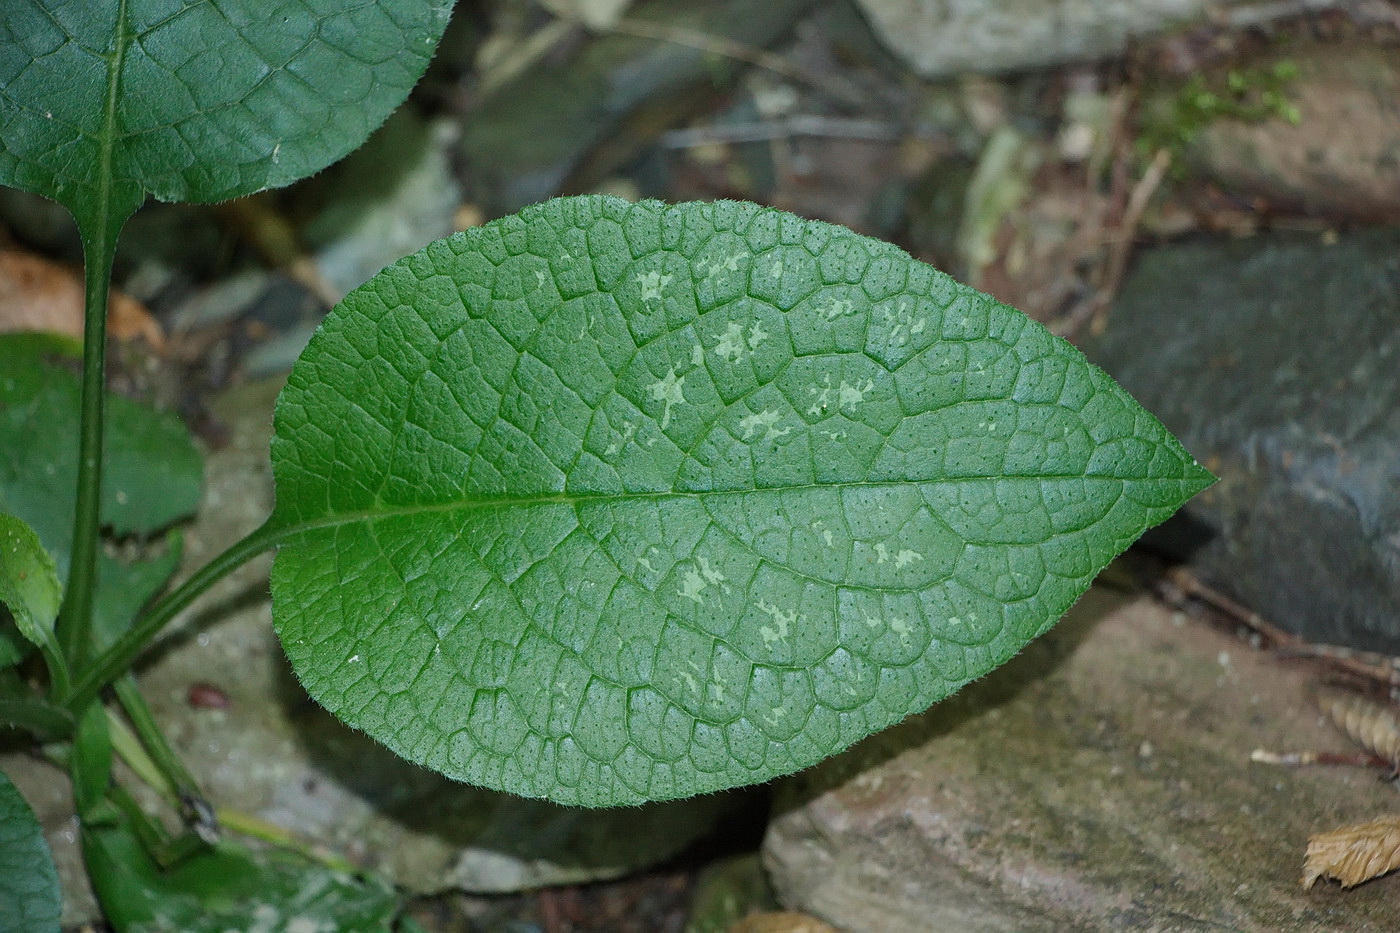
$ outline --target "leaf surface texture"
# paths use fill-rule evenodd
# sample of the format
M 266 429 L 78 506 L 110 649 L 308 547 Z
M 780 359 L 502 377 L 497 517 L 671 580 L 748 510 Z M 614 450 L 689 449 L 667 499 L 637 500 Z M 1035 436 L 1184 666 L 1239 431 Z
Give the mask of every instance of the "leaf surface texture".
M 57 874 L 50 851 L 34 813 L 12 782 L 0 771 L 0 917 L 4 918 L 4 929 L 13 933 L 58 933 L 60 926 L 60 892 Z
M 216 201 L 283 185 L 325 167 L 360 144 L 406 96 L 425 68 L 450 13 L 451 0 L 298 0 L 292 3 L 257 0 L 95 0 L 79 3 L 50 0 L 6 0 L 0 18 L 0 182 L 58 199 L 81 218 L 130 214 L 147 192 L 164 201 Z
M 315 699 L 405 757 L 465 781 L 571 804 L 606 806 L 677 797 L 763 780 L 807 766 L 927 706 L 997 666 L 1056 621 L 1108 561 L 1212 479 L 1158 423 L 1075 350 L 1024 316 L 886 245 L 830 225 L 743 203 L 662 205 L 583 196 L 558 199 L 434 244 L 377 275 L 332 312 L 295 368 L 277 406 L 273 455 L 281 549 L 272 572 L 275 625 L 296 670 Z

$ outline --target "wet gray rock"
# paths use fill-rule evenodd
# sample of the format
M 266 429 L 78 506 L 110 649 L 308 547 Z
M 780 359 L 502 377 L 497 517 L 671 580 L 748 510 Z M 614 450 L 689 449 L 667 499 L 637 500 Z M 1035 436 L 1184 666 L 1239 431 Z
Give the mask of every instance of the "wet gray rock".
M 1149 540 L 1194 563 L 1205 578 L 1279 626 L 1307 639 L 1400 655 L 1400 374 L 1400 229 L 1380 230 L 1337 237 L 1275 234 L 1239 241 L 1169 245 L 1142 252 L 1113 309 L 1107 331 L 1085 349 L 1184 442 L 1222 481 L 1188 505 L 1183 516 Z
M 1308 675 L 1197 622 L 1187 621 L 1146 598 L 1128 599 L 1096 586 L 1053 630 L 1008 664 L 949 700 L 782 784 L 763 856 L 781 900 L 852 933 L 907 933 L 914 930 L 955 930 L 961 933 L 1136 931 L 1291 933 L 1324 930 L 1373 931 L 1400 929 L 1399 877 L 1380 880 L 1345 893 L 1330 883 L 1305 893 L 1298 882 L 1308 834 L 1395 811 L 1395 790 L 1369 770 L 1284 768 L 1250 762 L 1251 749 L 1342 749 L 1348 743 L 1321 721 L 1305 692 Z
M 881 38 L 916 70 L 927 77 L 943 77 L 963 72 L 997 73 L 1113 56 L 1123 51 L 1131 40 L 1204 20 L 1208 14 L 1228 8 L 1245 22 L 1338 5 L 1334 0 L 1279 4 L 1260 3 L 1256 0 L 1006 0 L 992 4 L 981 0 L 858 0 Z

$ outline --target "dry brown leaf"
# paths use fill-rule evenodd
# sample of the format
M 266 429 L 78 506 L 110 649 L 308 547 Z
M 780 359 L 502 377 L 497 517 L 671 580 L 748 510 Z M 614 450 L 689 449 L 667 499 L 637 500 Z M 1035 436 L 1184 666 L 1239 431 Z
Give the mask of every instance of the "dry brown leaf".
M 1354 824 L 1310 836 L 1305 859 L 1302 881 L 1304 889 L 1310 889 L 1317 880 L 1324 877 L 1336 879 L 1345 888 L 1350 888 L 1400 867 L 1400 816 L 1390 816 L 1366 823 Z
M 1400 768 L 1400 713 L 1394 707 L 1377 703 L 1355 693 L 1327 689 L 1318 692 L 1317 703 L 1347 736 L 1366 750 L 1390 763 L 1393 768 Z
M 728 933 L 842 933 L 838 929 L 818 919 L 802 913 L 784 911 L 782 912 L 768 912 L 751 915 L 730 927 Z
M 80 275 L 70 268 L 31 254 L 12 251 L 0 251 L 0 333 L 28 331 L 56 332 L 81 340 L 83 335 L 83 285 Z M 158 323 L 140 303 L 113 289 L 109 301 L 108 332 L 113 339 L 124 340 L 140 337 L 156 350 L 164 349 L 164 335 Z

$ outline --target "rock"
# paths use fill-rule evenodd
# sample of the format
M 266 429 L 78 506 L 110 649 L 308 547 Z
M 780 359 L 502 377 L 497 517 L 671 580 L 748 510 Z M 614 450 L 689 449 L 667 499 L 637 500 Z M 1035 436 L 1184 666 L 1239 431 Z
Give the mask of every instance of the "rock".
M 302 237 L 314 254 L 317 267 L 328 286 L 341 296 L 360 285 L 385 266 L 452 232 L 455 213 L 462 196 L 451 166 L 449 153 L 456 140 L 456 122 L 444 119 L 428 123 L 408 109 L 398 110 L 364 145 L 322 175 L 302 184 L 302 197 L 320 202 L 314 216 L 302 231 Z
M 1373 772 L 1355 769 L 1288 769 L 1250 762 L 1251 749 L 1345 749 L 1347 742 L 1322 722 L 1306 693 L 1307 674 L 1143 597 L 1131 599 L 1095 586 L 1059 625 L 1008 664 L 954 697 L 782 784 L 763 854 L 781 901 L 854 933 L 907 933 L 912 930 L 1003 931 L 1247 931 L 1383 930 L 1400 928 L 1399 877 L 1344 892 L 1332 884 L 1305 893 L 1298 883 L 1309 832 L 1395 810 L 1395 792 Z
M 1187 506 L 1186 522 L 1169 523 L 1151 540 L 1195 564 L 1206 579 L 1279 626 L 1308 640 L 1400 654 L 1400 440 L 1400 229 L 1329 237 L 1278 234 L 1237 241 L 1173 245 L 1144 250 L 1115 304 L 1105 334 L 1085 347 L 1088 353 L 1166 424 L 1222 481 Z
M 686 37 L 697 31 L 720 41 L 761 49 L 786 32 L 813 4 L 813 0 L 770 0 L 757 4 L 744 0 L 722 0 L 699 4 L 678 4 L 665 0 L 651 0 L 632 7 L 628 18 L 679 38 L 677 42 L 617 33 L 591 37 L 574 53 L 544 60 L 495 93 L 466 117 L 460 150 L 470 195 L 494 214 L 508 213 L 560 193 L 565 188 L 592 185 L 632 158 L 659 133 L 707 100 L 740 69 L 737 63 L 695 49 Z
M 666 859 L 707 833 L 748 798 L 741 792 L 614 810 L 571 809 L 458 784 L 400 759 L 315 706 L 297 684 L 272 630 L 267 584 L 269 560 L 263 556 L 221 581 L 152 653 L 153 661 L 139 671 L 140 686 L 164 732 L 214 804 L 282 826 L 304 842 L 339 853 L 417 893 L 456 889 L 492 893 L 612 878 Z M 280 380 L 240 386 L 220 396 L 212 408 L 229 426 L 229 444 L 207 457 L 205 499 L 198 521 L 185 532 L 185 571 L 198 567 L 266 519 L 272 500 L 268 451 L 272 405 Z M 0 768 L 18 785 L 44 825 L 65 893 L 64 924 L 78 924 L 97 916 L 84 876 L 66 780 L 56 767 L 24 754 L 0 753 Z M 162 809 L 145 787 L 129 783 L 135 795 L 153 813 Z M 192 687 L 200 697 L 212 691 L 221 698 L 215 703 L 191 700 Z
M 1400 221 L 1400 95 L 1400 50 L 1363 43 L 1293 47 L 1238 74 L 1267 73 L 1280 64 L 1297 73 L 1280 91 L 1299 119 L 1295 122 L 1279 118 L 1259 120 L 1217 119 L 1197 132 L 1187 154 L 1196 169 L 1232 193 L 1247 199 L 1260 195 L 1276 206 L 1351 219 Z
M 1004 0 L 995 4 L 977 0 L 858 0 L 877 31 L 888 46 L 925 77 L 943 77 L 962 72 L 998 73 L 1114 56 L 1123 51 L 1132 40 L 1205 19 L 1207 15 L 1232 6 L 1254 7 L 1250 21 L 1297 12 L 1299 8 L 1318 9 L 1336 5 L 1335 0 L 1314 0 L 1300 4 L 1276 4 L 1272 11 L 1248 0 Z

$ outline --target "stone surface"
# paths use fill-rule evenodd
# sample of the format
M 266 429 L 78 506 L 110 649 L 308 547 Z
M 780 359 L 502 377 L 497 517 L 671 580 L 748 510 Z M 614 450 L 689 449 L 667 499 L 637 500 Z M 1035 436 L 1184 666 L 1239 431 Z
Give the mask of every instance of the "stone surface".
M 363 146 L 323 174 L 306 182 L 298 191 L 314 205 L 315 213 L 302 231 L 302 238 L 314 253 L 317 268 L 330 287 L 342 296 L 391 263 L 452 232 L 461 191 L 449 161 L 458 130 L 454 120 L 443 119 L 427 122 L 406 108 L 396 112 Z
M 1392 876 L 1345 893 L 1333 884 L 1304 893 L 1298 882 L 1308 833 L 1395 810 L 1397 793 L 1374 772 L 1339 768 L 1290 770 L 1250 762 L 1251 749 L 1346 749 L 1347 742 L 1322 721 L 1305 693 L 1309 674 L 1144 598 L 1129 598 L 1098 585 L 1054 629 L 1010 663 L 946 702 L 783 784 L 763 855 L 782 901 L 854 933 L 907 933 L 912 930 L 1003 931 L 1373 931 L 1400 929 L 1400 878 Z
M 1085 349 L 1150 411 L 1157 415 L 1222 481 L 1186 507 L 1187 522 L 1170 523 L 1150 540 L 1192 560 L 1207 579 L 1274 623 L 1310 640 L 1400 655 L 1400 412 L 1400 229 L 1328 237 L 1276 234 L 1239 241 L 1171 245 L 1143 251 L 1114 306 L 1105 334 Z
M 163 729 L 213 803 L 285 827 L 304 841 L 342 854 L 417 893 L 457 888 L 475 892 L 502 892 L 615 877 L 672 856 L 714 827 L 747 798 L 740 792 L 617 810 L 570 809 L 457 784 L 402 760 L 315 706 L 296 682 L 272 630 L 267 587 L 269 556 L 254 561 L 217 584 L 154 650 L 154 660 L 138 672 L 141 688 Z M 229 445 L 207 457 L 205 498 L 198 521 L 185 534 L 185 571 L 199 566 L 266 519 L 272 500 L 268 448 L 273 400 L 281 382 L 275 380 L 238 387 L 218 399 L 214 412 L 229 425 Z M 97 915 L 82 869 L 67 781 L 60 769 L 24 754 L 0 752 L 0 768 L 14 781 L 39 816 L 58 864 L 65 897 L 64 923 L 77 924 Z M 191 702 L 191 687 L 200 697 L 222 694 L 226 708 Z M 152 811 L 158 803 L 143 786 L 131 787 Z
M 1188 154 L 1196 169 L 1240 197 L 1262 196 L 1277 206 L 1357 220 L 1364 219 L 1393 221 L 1400 218 L 1400 49 L 1360 43 L 1291 47 L 1251 67 L 1268 70 L 1278 61 L 1297 69 L 1297 77 L 1285 83 L 1282 93 L 1299 114 L 1297 124 L 1281 119 L 1248 121 L 1220 119 L 1198 132 Z
M 681 42 L 619 34 L 590 37 L 576 52 L 549 57 L 494 94 L 466 118 L 460 150 L 469 194 L 493 214 L 508 213 L 578 186 L 595 183 L 634 156 L 661 131 L 672 126 L 741 71 L 738 63 L 702 52 L 688 43 L 696 32 L 745 47 L 764 47 L 786 32 L 814 0 L 721 0 L 698 4 L 677 4 L 664 0 L 646 0 L 629 9 L 629 18 L 675 34 Z
M 877 32 L 890 47 L 925 77 L 941 77 L 963 72 L 997 73 L 1113 56 L 1123 51 L 1131 40 L 1206 19 L 1207 14 L 1229 7 L 1258 8 L 1250 20 L 1307 9 L 1320 9 L 1336 5 L 1336 0 L 1325 0 L 1268 6 L 1252 0 L 1004 0 L 992 4 L 981 0 L 858 0 Z

